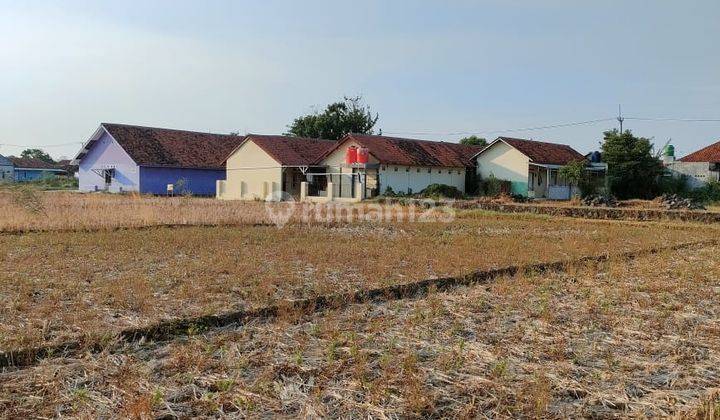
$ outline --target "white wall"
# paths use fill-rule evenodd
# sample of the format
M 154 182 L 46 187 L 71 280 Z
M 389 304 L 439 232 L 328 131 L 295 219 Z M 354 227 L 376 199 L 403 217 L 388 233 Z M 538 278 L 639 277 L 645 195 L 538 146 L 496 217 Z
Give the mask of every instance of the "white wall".
M 282 172 L 281 165 L 250 139 L 245 142 L 229 157 L 226 167 L 227 174 L 224 193 L 218 198 L 234 200 L 248 200 L 265 199 L 267 195 L 282 188 Z
M 466 175 L 465 168 L 427 167 L 392 165 L 381 165 L 379 170 L 380 194 L 384 194 L 389 185 L 395 192 L 409 193 L 407 192 L 418 193 L 431 184 L 443 184 L 456 187 L 460 191 L 465 192 L 465 179 Z
M 139 191 L 139 168 L 129 155 L 125 151 L 109 134 L 104 133 L 92 147 L 90 151 L 80 160 L 78 171 L 79 191 L 105 190 L 105 179 L 93 170 L 105 169 L 108 165 L 114 167 L 115 174 L 109 187 L 109 192 L 130 191 Z
M 682 175 L 687 175 L 687 183 L 690 188 L 699 188 L 711 181 L 718 181 L 720 176 L 719 172 L 709 170 L 710 166 L 710 162 L 687 162 L 675 161 L 668 164 L 667 167 L 675 177 L 679 177 Z
M 529 165 L 529 158 L 514 148 L 499 140 L 477 157 L 477 174 L 483 179 L 493 176 L 499 179 L 511 181 L 512 185 L 512 192 L 519 194 L 527 194 L 527 189 Z

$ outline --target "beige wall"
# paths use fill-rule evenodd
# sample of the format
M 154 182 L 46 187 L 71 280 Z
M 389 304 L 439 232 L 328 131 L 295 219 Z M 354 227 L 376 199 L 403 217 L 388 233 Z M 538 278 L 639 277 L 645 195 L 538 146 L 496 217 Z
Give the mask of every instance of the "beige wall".
M 499 140 L 477 157 L 477 173 L 483 179 L 493 176 L 499 179 L 511 181 L 512 185 L 512 192 L 519 194 L 527 194 L 527 189 L 529 165 L 529 158 L 514 148 Z
M 265 199 L 266 195 L 281 190 L 282 172 L 281 165 L 250 139 L 249 139 L 231 155 L 227 162 L 227 176 L 224 191 L 218 198 L 232 200 L 250 200 Z

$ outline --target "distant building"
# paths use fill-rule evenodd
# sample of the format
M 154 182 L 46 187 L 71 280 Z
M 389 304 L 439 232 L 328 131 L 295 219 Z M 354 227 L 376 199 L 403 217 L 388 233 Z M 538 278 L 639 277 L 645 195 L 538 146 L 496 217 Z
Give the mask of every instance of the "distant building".
M 720 181 L 720 141 L 717 142 L 690 154 L 678 160 L 675 160 L 673 145 L 668 145 L 665 149 L 663 155 L 663 163 L 673 176 L 679 177 L 685 174 L 689 188 L 699 188 L 711 181 Z
M 14 167 L 12 162 L 7 158 L 1 155 L 0 156 L 0 183 L 10 182 L 14 181 Z
M 17 182 L 24 182 L 37 181 L 42 179 L 51 178 L 60 175 L 67 175 L 66 171 L 55 163 L 49 163 L 39 159 L 32 158 L 12 157 L 9 158 L 13 165 L 14 179 Z
M 224 160 L 245 138 L 238 136 L 129 125 L 103 123 L 85 144 L 72 163 L 78 165 L 79 191 L 137 192 L 149 194 L 168 194 L 168 185 L 172 186 L 172 193 L 215 196 L 216 181 L 226 179 Z

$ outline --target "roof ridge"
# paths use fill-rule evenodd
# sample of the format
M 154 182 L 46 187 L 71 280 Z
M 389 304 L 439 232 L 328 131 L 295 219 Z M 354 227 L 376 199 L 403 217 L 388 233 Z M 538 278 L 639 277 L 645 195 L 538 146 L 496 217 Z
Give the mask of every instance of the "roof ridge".
M 137 128 L 143 129 L 162 130 L 178 132 L 190 133 L 210 135 L 224 136 L 229 137 L 246 137 L 242 135 L 227 134 L 223 133 L 205 132 L 201 131 L 189 130 L 170 128 L 138 125 L 132 124 L 116 123 L 112 123 L 105 122 L 101 123 L 102 126 L 109 125 Z
M 465 145 L 458 142 L 449 141 L 441 140 L 436 140 L 418 139 L 401 137 L 389 136 L 374 134 L 352 133 L 348 133 L 347 136 L 357 136 L 378 137 L 388 139 L 394 139 L 408 141 L 419 142 L 434 143 L 454 145 L 465 146 L 469 147 L 473 147 L 476 145 Z
M 528 139 L 513 137 L 500 136 L 499 139 L 506 139 L 538 143 L 549 144 L 557 146 L 564 146 L 573 148 L 569 144 L 563 143 L 549 142 L 551 141 L 536 140 Z
M 248 133 L 243 137 L 250 138 L 248 137 L 265 138 L 281 138 L 296 139 L 316 141 L 332 142 L 336 142 L 340 140 L 335 140 L 319 138 L 304 137 L 296 136 L 289 136 L 282 134 L 264 134 Z

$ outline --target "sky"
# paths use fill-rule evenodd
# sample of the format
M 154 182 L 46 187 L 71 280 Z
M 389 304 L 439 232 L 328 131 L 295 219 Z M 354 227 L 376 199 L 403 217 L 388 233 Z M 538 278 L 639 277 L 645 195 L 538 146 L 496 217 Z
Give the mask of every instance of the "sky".
M 566 143 L 584 153 L 598 148 L 604 130 L 618 127 L 615 120 L 543 130 L 499 132 L 510 129 L 553 125 L 617 117 L 619 103 L 625 117 L 699 119 L 720 119 L 720 1 L 704 1 L 424 1 L 420 0 L 304 1 L 181 1 L 0 1 L 0 155 L 18 154 L 24 148 L 41 146 L 54 157 L 73 157 L 102 121 L 223 133 L 282 133 L 295 117 L 318 110 L 344 96 L 360 96 L 380 116 L 378 127 L 387 135 L 453 141 L 471 133 L 491 139 L 503 135 Z M 720 121 L 648 121 L 627 119 L 623 126 L 661 146 L 671 138 L 679 157 L 720 139 Z

